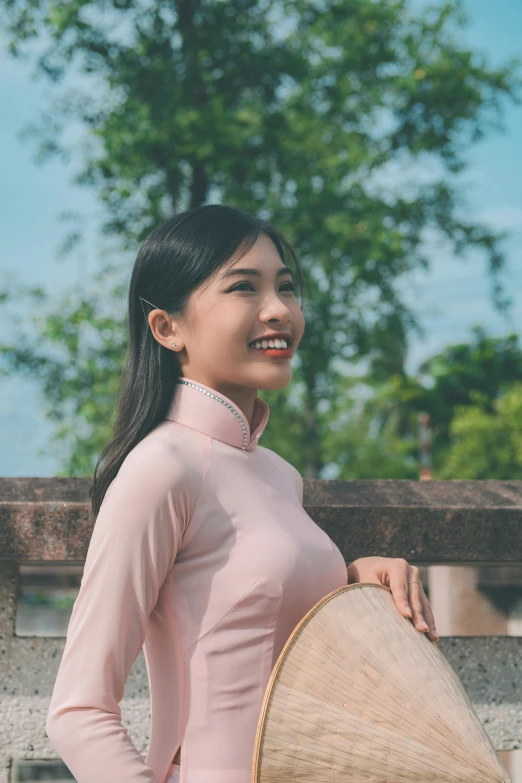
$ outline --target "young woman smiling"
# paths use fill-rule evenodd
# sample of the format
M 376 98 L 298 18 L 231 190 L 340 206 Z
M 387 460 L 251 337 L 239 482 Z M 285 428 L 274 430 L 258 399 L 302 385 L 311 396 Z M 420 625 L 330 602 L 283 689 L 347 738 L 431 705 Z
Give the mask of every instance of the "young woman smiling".
M 181 779 L 181 783 L 249 783 L 255 734 L 262 700 L 273 665 L 295 625 L 324 595 L 352 581 L 386 582 L 404 615 L 410 602 L 416 627 L 435 635 L 433 617 L 416 569 L 401 558 L 362 557 L 347 566 L 339 549 L 302 508 L 303 479 L 294 466 L 258 442 L 269 420 L 269 408 L 256 391 L 285 388 L 291 379 L 291 361 L 306 328 L 303 312 L 295 293 L 294 265 L 302 287 L 303 277 L 291 245 L 276 227 L 231 206 L 207 205 L 178 214 L 158 226 L 142 244 L 131 275 L 128 304 L 129 344 L 113 438 L 97 461 L 92 492 L 92 513 L 95 523 L 45 726 L 49 737 L 78 783 L 164 783 Z M 120 704 L 128 675 L 142 647 L 147 667 L 151 704 L 150 744 L 144 760 L 122 723 Z M 423 615 L 431 627 L 422 628 Z

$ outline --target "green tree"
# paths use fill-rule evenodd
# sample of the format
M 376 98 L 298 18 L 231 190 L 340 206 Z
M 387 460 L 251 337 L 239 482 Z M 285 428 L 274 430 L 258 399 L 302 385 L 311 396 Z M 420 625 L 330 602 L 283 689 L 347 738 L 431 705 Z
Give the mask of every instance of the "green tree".
M 451 443 L 447 456 L 446 463 L 440 472 L 439 479 L 485 479 L 518 480 L 522 479 L 522 382 L 506 386 L 499 397 L 492 404 L 486 395 L 478 393 L 474 396 L 476 404 L 469 406 L 458 406 L 451 424 Z
M 518 335 L 512 334 L 502 338 L 489 337 L 481 326 L 472 329 L 470 342 L 451 345 L 423 362 L 415 376 L 396 374 L 384 382 L 376 384 L 370 376 L 365 379 L 373 391 L 350 432 L 358 431 L 357 443 L 351 443 L 341 452 L 345 458 L 340 463 L 342 478 L 362 478 L 371 476 L 371 465 L 375 467 L 375 478 L 419 478 L 419 461 L 418 416 L 420 412 L 429 412 L 432 432 L 432 469 L 434 478 L 504 478 L 494 466 L 504 464 L 512 474 L 516 459 L 509 456 L 517 453 L 517 427 L 510 433 L 508 424 L 510 405 L 516 405 L 517 383 L 522 382 L 522 351 Z M 490 452 L 493 446 L 493 435 L 502 432 L 506 439 L 498 455 Z M 492 466 L 492 474 L 474 474 L 475 467 L 480 463 Z M 475 457 L 467 466 L 464 457 L 471 454 L 471 443 L 478 449 Z M 504 398 L 507 389 L 512 389 L 514 397 Z M 472 432 L 472 422 L 480 422 L 476 432 Z
M 499 311 L 506 308 L 498 277 L 503 265 L 502 236 L 469 218 L 458 177 L 466 164 L 466 150 L 499 122 L 504 99 L 520 100 L 520 75 L 515 60 L 495 68 L 461 43 L 467 19 L 459 0 L 419 8 L 407 0 L 271 0 L 147 0 L 0 0 L 10 51 L 15 57 L 33 57 L 38 71 L 57 84 L 57 100 L 33 128 L 42 158 L 68 153 L 64 132 L 74 123 L 86 130 L 77 182 L 95 189 L 106 212 L 105 233 L 117 239 L 129 259 L 146 233 L 169 213 L 211 202 L 228 203 L 269 218 L 285 230 L 303 261 L 310 295 L 306 332 L 300 346 L 290 409 L 277 392 L 263 394 L 272 406 L 272 422 L 264 442 L 295 463 L 305 476 L 319 476 L 328 463 L 337 459 L 329 433 L 340 429 L 339 415 L 352 407 L 349 364 L 365 357 L 382 377 L 401 371 L 409 333 L 420 326 L 397 292 L 396 282 L 410 270 L 430 267 L 430 253 L 424 241 L 428 230 L 447 242 L 457 257 L 477 248 L 485 253 L 494 283 L 494 301 Z M 74 348 L 96 320 L 102 290 L 110 313 L 115 294 L 101 278 L 96 296 L 77 291 L 51 305 L 51 340 L 62 340 L 66 355 L 59 359 L 29 345 L 4 345 L 2 350 L 8 371 L 28 372 L 36 361 L 61 444 L 70 443 L 69 456 L 63 460 L 63 472 L 90 472 L 100 445 L 93 425 L 106 427 L 121 364 L 113 357 L 113 344 L 124 350 L 123 338 L 84 356 Z M 70 71 L 92 78 L 88 88 L 60 89 L 58 85 Z M 104 328 L 114 336 L 123 324 L 115 313 L 115 323 Z M 75 377 L 59 391 L 54 387 L 71 374 Z M 98 379 L 97 361 L 104 370 L 105 381 Z

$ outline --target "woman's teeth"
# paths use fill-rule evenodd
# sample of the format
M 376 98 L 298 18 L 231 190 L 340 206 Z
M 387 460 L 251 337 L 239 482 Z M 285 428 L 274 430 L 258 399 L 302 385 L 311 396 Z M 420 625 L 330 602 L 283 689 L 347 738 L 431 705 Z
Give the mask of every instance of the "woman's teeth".
M 257 349 L 262 349 L 273 348 L 286 350 L 288 346 L 287 341 L 283 339 L 275 339 L 273 340 L 268 340 L 258 341 L 250 343 L 250 347 Z

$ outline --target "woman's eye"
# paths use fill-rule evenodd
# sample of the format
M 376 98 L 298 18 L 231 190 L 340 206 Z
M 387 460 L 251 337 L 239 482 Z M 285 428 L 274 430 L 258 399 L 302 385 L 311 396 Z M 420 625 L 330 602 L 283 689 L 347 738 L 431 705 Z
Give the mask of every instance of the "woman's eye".
M 228 292 L 239 290 L 245 290 L 240 287 L 245 286 L 249 286 L 251 291 L 253 289 L 252 284 L 248 282 L 244 282 L 239 284 L 228 290 Z M 280 290 L 285 290 L 289 292 L 295 292 L 296 288 L 296 284 L 289 282 L 284 284 L 284 286 L 288 286 L 284 289 L 283 288 Z

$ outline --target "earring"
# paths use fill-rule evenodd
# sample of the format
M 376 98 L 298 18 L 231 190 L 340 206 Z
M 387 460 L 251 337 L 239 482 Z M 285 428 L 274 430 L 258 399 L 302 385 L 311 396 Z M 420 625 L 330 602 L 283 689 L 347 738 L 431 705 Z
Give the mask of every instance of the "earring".
M 177 348 L 178 346 L 178 344 L 177 343 L 173 343 L 172 346 L 173 348 Z

